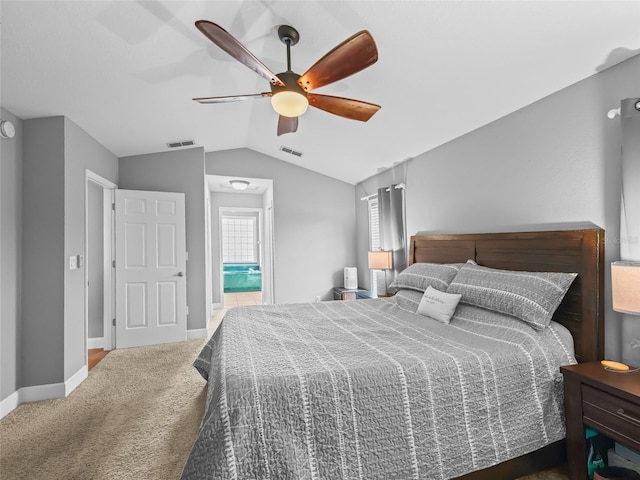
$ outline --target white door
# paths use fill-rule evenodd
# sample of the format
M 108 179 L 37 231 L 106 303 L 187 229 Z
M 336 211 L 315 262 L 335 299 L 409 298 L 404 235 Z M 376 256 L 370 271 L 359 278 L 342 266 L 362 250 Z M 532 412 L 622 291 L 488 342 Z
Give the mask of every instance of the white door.
M 181 193 L 153 192 L 125 190 L 116 190 L 116 348 L 122 348 L 186 340 L 186 245 L 185 222 L 185 196 Z

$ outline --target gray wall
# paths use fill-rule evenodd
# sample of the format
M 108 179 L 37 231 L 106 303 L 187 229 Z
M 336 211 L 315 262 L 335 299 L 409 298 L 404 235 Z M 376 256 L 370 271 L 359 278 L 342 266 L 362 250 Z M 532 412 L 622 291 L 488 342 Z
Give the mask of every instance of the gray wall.
M 16 356 L 21 359 L 18 387 L 63 383 L 85 366 L 84 309 L 84 269 L 68 270 L 68 258 L 72 255 L 84 254 L 85 218 L 85 170 L 89 169 L 115 183 L 118 175 L 117 158 L 66 117 L 50 117 L 23 121 L 22 184 L 22 319 L 20 348 Z
M 22 222 L 22 121 L 8 111 L 1 109 L 1 118 L 12 122 L 17 130 L 14 139 L 0 139 L 0 304 L 0 401 L 5 399 L 19 388 L 20 357 L 21 301 L 21 286 L 22 268 L 21 264 Z
M 116 157 L 72 121 L 65 117 L 64 121 L 65 173 L 65 213 L 64 217 L 65 251 L 65 259 L 72 255 L 85 254 L 85 186 L 87 169 L 116 184 L 118 183 L 118 162 Z M 65 379 L 76 373 L 85 363 L 85 346 L 84 317 L 85 269 L 71 270 L 65 265 L 64 351 L 65 357 Z
M 219 217 L 219 211 L 220 207 L 250 208 L 263 208 L 263 195 L 251 194 L 234 193 L 210 192 L 211 216 L 211 252 L 212 302 L 218 304 L 222 304 L 220 278 L 220 240 Z
M 64 117 L 51 117 L 23 121 L 23 257 L 22 297 L 21 368 L 21 387 L 64 382 L 64 298 L 65 259 L 64 236 L 65 201 Z
M 191 330 L 206 328 L 210 306 L 206 305 L 207 301 L 206 286 L 207 282 L 206 267 L 205 201 L 204 160 L 204 150 L 200 148 L 196 148 L 120 158 L 119 164 L 119 188 L 150 191 L 180 192 L 185 194 L 186 224 L 186 244 L 189 257 L 187 264 L 187 303 L 189 307 L 189 314 L 186 327 Z
M 353 204 L 354 186 L 248 149 L 222 151 L 206 153 L 206 174 L 273 179 L 273 195 L 275 251 L 275 303 L 282 303 L 314 301 L 317 295 L 326 300 L 330 299 L 333 286 L 342 286 L 344 266 L 353 265 L 356 259 L 355 241 L 356 237 L 355 214 Z
M 620 122 L 608 120 L 606 114 L 609 109 L 619 107 L 621 99 L 640 96 L 640 55 L 629 60 L 578 83 L 444 145 L 420 155 L 388 172 L 357 185 L 356 198 L 373 191 L 379 186 L 388 185 L 391 177 L 406 179 L 407 220 L 408 236 L 421 231 L 458 232 L 477 232 L 519 229 L 525 225 L 571 222 L 592 222 L 606 230 L 605 276 L 606 356 L 615 359 L 621 356 L 620 316 L 611 310 L 609 263 L 619 258 L 621 157 L 620 150 Z M 366 268 L 366 258 L 361 254 L 367 247 L 366 202 L 357 201 L 359 267 Z

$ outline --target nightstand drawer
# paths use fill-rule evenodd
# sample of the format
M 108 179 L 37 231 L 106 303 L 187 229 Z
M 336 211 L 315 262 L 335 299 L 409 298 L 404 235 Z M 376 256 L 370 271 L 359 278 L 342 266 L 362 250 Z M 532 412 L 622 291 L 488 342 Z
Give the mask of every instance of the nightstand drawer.
M 582 385 L 583 411 L 584 421 L 607 435 L 628 443 L 635 449 L 640 449 L 640 405 L 631 403 L 615 396 L 586 385 Z

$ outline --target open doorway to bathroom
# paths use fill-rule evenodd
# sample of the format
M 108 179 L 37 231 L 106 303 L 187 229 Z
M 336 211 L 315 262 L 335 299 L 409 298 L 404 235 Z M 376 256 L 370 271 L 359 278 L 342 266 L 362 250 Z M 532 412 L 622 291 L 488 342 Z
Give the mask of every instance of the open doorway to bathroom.
M 210 239 L 212 292 L 211 297 L 213 310 L 248 304 L 274 304 L 273 281 L 273 252 L 274 248 L 273 225 L 273 183 L 271 179 L 242 178 L 208 175 L 210 199 Z M 237 190 L 232 187 L 231 181 L 239 180 L 247 184 L 243 190 Z
M 252 304 L 262 304 L 263 277 L 262 232 L 262 209 L 230 209 L 222 207 L 220 211 L 220 231 L 221 235 L 224 307 Z

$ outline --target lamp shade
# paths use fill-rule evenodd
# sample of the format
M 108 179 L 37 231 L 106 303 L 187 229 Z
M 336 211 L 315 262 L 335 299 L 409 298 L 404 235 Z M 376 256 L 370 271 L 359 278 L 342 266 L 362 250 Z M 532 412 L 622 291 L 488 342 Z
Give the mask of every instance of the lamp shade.
M 636 315 L 640 315 L 640 262 L 632 262 L 620 261 L 618 262 L 613 262 L 611 266 L 612 282 L 612 290 L 613 310 L 621 312 Z
M 371 270 L 387 270 L 392 268 L 392 251 L 368 251 L 368 265 Z

